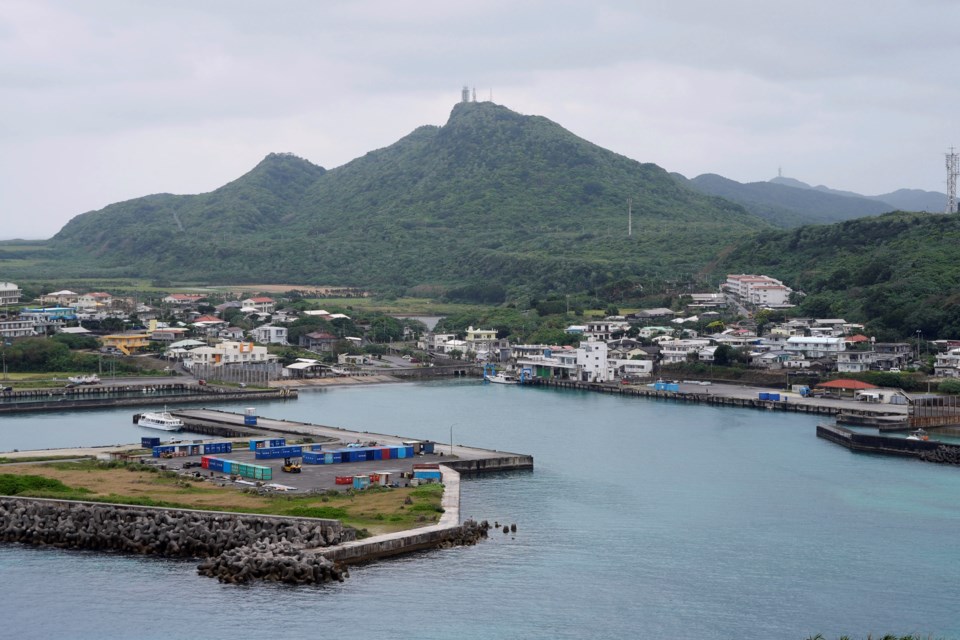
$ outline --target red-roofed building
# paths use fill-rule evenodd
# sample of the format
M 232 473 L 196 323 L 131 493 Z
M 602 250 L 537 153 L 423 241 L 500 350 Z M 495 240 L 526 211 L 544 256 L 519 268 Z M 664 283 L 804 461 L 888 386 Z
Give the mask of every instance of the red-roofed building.
M 322 353 L 332 353 L 335 345 L 338 340 L 336 336 L 326 332 L 313 332 L 299 337 L 299 346 L 303 347 L 311 351 Z
M 167 296 L 162 299 L 162 302 L 169 304 L 173 304 L 181 306 L 186 305 L 193 304 L 199 301 L 205 297 L 203 294 L 187 294 L 175 293 Z

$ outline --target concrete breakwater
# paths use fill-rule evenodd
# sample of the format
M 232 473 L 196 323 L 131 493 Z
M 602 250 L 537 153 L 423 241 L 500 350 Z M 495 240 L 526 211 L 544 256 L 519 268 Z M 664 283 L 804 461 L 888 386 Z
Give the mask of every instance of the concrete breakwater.
M 879 435 L 857 433 L 843 427 L 831 425 L 817 425 L 817 436 L 835 443 L 854 451 L 890 455 L 913 457 L 930 462 L 949 464 L 960 464 L 960 445 L 940 442 L 933 440 L 917 440 Z
M 242 401 L 288 399 L 296 399 L 299 395 L 295 389 L 244 390 L 176 383 L 161 385 L 135 385 L 88 387 L 66 390 L 31 390 L 14 392 L 0 398 L 0 413 L 17 413 L 47 411 L 61 411 L 77 409 L 92 409 L 129 406 L 154 406 L 161 402 L 198 404 L 216 401 Z M 162 395 L 155 393 L 162 390 Z
M 355 538 L 354 530 L 342 528 L 340 521 L 171 509 L 3 496 L 0 500 L 0 541 L 76 549 L 110 550 L 167 557 L 213 558 L 197 567 L 200 573 L 228 582 L 243 582 L 255 579 L 278 580 L 298 583 L 305 582 L 307 567 L 311 582 L 342 579 L 347 574 L 330 560 L 304 552 L 304 548 L 320 548 L 347 542 Z

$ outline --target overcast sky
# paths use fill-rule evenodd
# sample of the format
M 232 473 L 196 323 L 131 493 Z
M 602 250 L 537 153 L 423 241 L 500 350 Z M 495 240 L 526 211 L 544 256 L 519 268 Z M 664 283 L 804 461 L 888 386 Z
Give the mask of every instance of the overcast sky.
M 960 142 L 960 49 L 960 2 L 949 0 L 792 2 L 707 0 L 413 2 L 363 0 L 215 1 L 193 0 L 0 0 L 0 238 L 48 238 L 77 214 L 150 193 L 208 192 L 245 173 L 269 152 L 291 152 L 330 169 L 398 139 L 422 124 L 443 125 L 466 83 L 479 95 L 522 113 L 546 116 L 583 138 L 627 156 L 693 177 L 710 171 L 743 182 L 771 179 L 782 166 L 783 176 L 872 195 L 907 187 L 945 192 L 944 152 Z

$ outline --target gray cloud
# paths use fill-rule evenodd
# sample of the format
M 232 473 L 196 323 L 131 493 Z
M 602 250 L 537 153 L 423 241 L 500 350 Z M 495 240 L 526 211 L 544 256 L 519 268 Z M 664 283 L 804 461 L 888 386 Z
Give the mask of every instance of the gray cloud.
M 270 151 L 291 151 L 329 168 L 391 143 L 421 124 L 443 124 L 464 81 L 518 112 L 545 115 L 585 138 L 636 159 L 689 175 L 713 171 L 741 181 L 768 179 L 781 164 L 787 174 L 809 182 L 874 194 L 905 187 L 943 190 L 943 151 L 957 142 L 957 43 L 953 31 L 960 18 L 960 5 L 950 2 L 837 2 L 776 3 L 755 1 L 601 2 L 333 2 L 175 1 L 144 3 L 126 1 L 5 0 L 0 27 L 0 236 L 49 237 L 74 215 L 120 200 L 156 192 L 190 193 L 210 190 L 240 175 Z

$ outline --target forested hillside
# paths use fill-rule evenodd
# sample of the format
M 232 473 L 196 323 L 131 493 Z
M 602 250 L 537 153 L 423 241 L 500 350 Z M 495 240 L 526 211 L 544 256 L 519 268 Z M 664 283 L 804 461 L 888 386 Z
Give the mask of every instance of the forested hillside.
M 423 126 L 394 144 L 329 171 L 289 154 L 271 154 L 248 174 L 214 192 L 193 196 L 154 195 L 114 205 L 76 217 L 50 242 L 58 254 L 85 275 L 190 278 L 201 274 L 208 280 L 325 283 L 379 287 L 491 285 L 535 290 L 574 291 L 599 287 L 618 280 L 674 278 L 700 270 L 721 249 L 769 225 L 738 206 L 688 189 L 656 165 L 639 163 L 586 142 L 545 118 L 521 115 L 489 102 L 457 104 L 444 127 Z M 628 236 L 627 201 L 632 199 L 633 233 Z
M 720 266 L 720 270 L 761 272 L 783 279 L 789 285 L 806 293 L 800 312 L 817 317 L 843 317 L 852 321 L 865 321 L 880 339 L 894 339 L 912 335 L 919 330 L 926 339 L 960 336 L 960 216 L 955 215 L 899 213 L 860 219 L 827 226 L 811 226 L 789 231 L 765 232 L 738 247 Z

